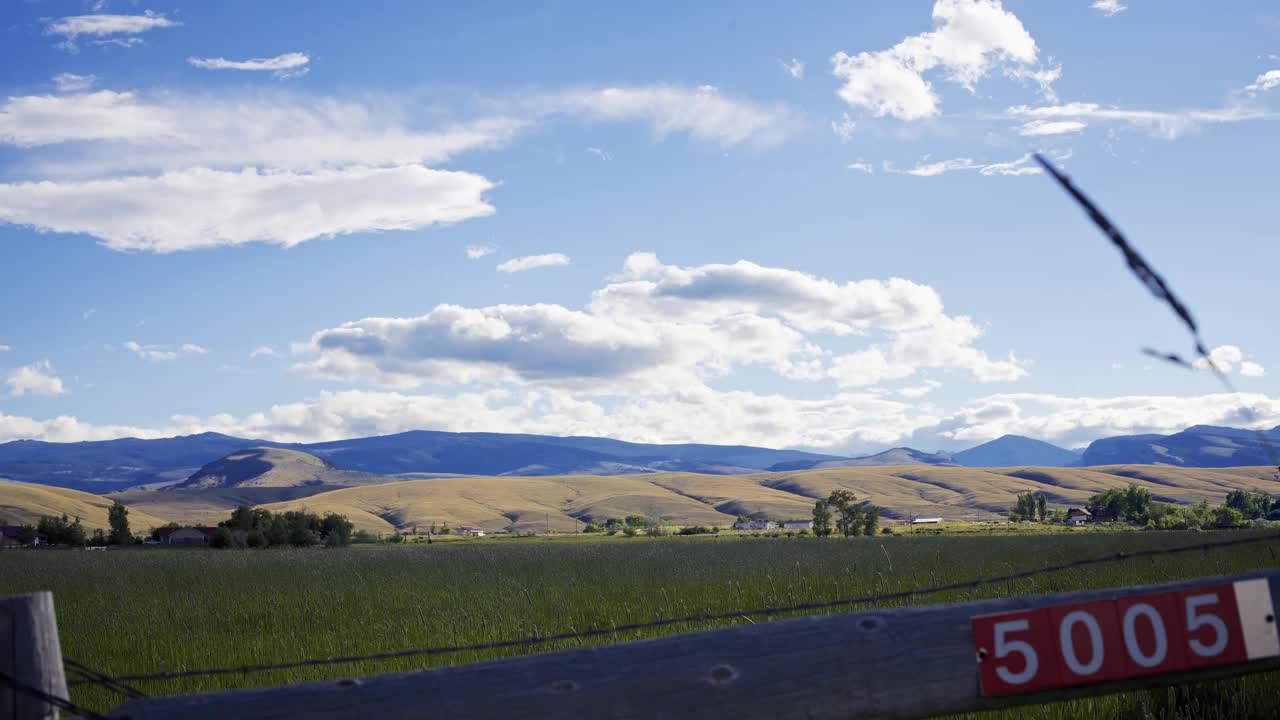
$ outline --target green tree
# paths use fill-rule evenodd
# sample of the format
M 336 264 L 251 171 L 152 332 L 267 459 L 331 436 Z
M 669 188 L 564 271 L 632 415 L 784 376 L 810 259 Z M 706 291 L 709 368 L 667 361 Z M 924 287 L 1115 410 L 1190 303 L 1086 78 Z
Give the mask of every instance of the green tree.
M 1036 493 L 1035 499 L 1037 515 L 1037 519 L 1043 522 L 1048 519 L 1048 515 L 1047 498 L 1045 494 L 1041 493 Z
M 49 544 L 54 545 L 64 545 L 76 547 L 85 546 L 87 537 L 79 517 L 75 518 L 73 523 L 65 514 L 60 517 L 50 516 L 42 516 L 37 525 L 37 533 L 45 535 Z
M 812 515 L 813 517 L 813 531 L 815 535 L 824 537 L 829 536 L 832 532 L 832 514 L 829 503 L 824 499 L 818 499 L 815 503 Z
M 869 503 L 863 507 L 862 522 L 863 535 L 871 536 L 876 534 L 879 522 L 879 507 Z
M 1236 490 L 1228 493 L 1224 506 L 1238 511 L 1246 519 L 1257 519 L 1265 516 L 1268 512 L 1272 503 L 1271 499 L 1268 495 L 1261 493 L 1255 495 L 1243 490 Z
M 1009 518 L 1014 522 L 1034 521 L 1037 516 L 1037 501 L 1035 495 L 1029 491 L 1025 491 L 1017 494 L 1014 505 L 1009 509 Z
M 17 532 L 16 538 L 19 543 L 24 546 L 29 546 L 35 544 L 38 536 L 35 526 L 29 524 L 25 524 L 20 526 Z
M 1212 512 L 1211 519 L 1208 527 L 1222 529 L 1226 529 L 1242 527 L 1246 524 L 1246 517 L 1242 512 L 1235 508 L 1223 505 L 1214 508 Z
M 128 516 L 129 512 L 127 507 L 117 501 L 109 508 L 108 517 L 110 529 L 109 540 L 111 544 L 120 545 L 132 544 L 133 538 L 129 524 Z
M 327 513 L 321 523 L 321 532 L 325 545 L 331 547 L 348 545 L 353 529 L 353 525 L 345 516 L 335 513 Z
M 228 548 L 233 545 L 234 539 L 231 529 L 225 526 L 218 526 L 209 540 L 209 546 L 213 548 Z
M 855 529 L 857 514 L 856 498 L 850 491 L 841 489 L 832 492 L 827 500 L 828 505 L 838 515 L 837 524 L 837 530 L 840 535 L 847 537 L 855 534 Z

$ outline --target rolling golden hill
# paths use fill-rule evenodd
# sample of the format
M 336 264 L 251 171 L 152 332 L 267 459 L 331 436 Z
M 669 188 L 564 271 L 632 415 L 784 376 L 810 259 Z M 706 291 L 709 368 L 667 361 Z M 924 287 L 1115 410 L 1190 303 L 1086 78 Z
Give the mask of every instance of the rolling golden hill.
M 108 528 L 107 513 L 114 500 L 103 496 L 68 489 L 8 481 L 1 481 L 0 486 L 0 525 L 36 524 L 42 516 L 58 516 L 65 515 L 71 518 L 79 517 L 86 529 Z M 156 518 L 140 508 L 130 508 L 129 518 L 131 529 L 140 534 L 151 528 L 164 525 L 167 521 Z
M 761 517 L 808 519 L 815 499 L 841 488 L 878 505 L 889 521 L 927 515 L 953 521 L 1001 520 L 1019 491 L 1044 492 L 1053 506 L 1082 506 L 1092 494 L 1134 483 L 1149 489 L 1158 501 L 1187 504 L 1204 499 L 1219 504 L 1229 491 L 1239 489 L 1280 496 L 1280 486 L 1271 467 L 1199 469 L 1142 465 L 1059 468 L 1030 467 L 976 468 L 913 465 L 878 467 L 847 467 L 740 475 L 664 473 L 611 476 L 523 476 L 420 479 L 338 488 L 328 485 L 260 486 L 202 489 L 132 490 L 107 497 L 34 485 L 0 484 L 0 522 L 28 522 L 42 514 L 80 514 L 91 527 L 105 525 L 106 508 L 114 497 L 132 508 L 135 529 L 170 521 L 213 525 L 239 504 L 257 505 L 275 511 L 300 510 L 343 513 L 360 529 L 381 533 L 445 524 L 475 526 L 491 531 L 575 531 L 584 521 L 638 514 L 661 517 L 677 525 L 730 525 L 739 514 Z

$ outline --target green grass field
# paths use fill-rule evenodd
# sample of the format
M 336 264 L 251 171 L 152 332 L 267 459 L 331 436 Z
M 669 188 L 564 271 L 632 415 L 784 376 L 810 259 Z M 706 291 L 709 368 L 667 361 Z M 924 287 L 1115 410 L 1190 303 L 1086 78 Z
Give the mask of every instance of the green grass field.
M 189 669 L 388 651 L 423 646 L 476 643 L 688 615 L 830 599 L 954 582 L 1123 550 L 1179 545 L 1228 537 L 1221 533 L 1093 533 L 1010 536 L 963 535 L 861 538 L 846 540 L 741 538 L 574 538 L 499 539 L 403 546 L 359 546 L 334 550 L 211 551 L 138 548 L 103 552 L 9 551 L 0 553 L 0 595 L 53 590 L 64 655 L 114 675 Z M 994 717 L 1080 718 L 1164 718 L 1273 717 L 1280 704 L 1280 675 L 1273 673 L 1189 688 L 1131 694 L 995 713 Z M 920 599 L 924 603 L 1130 585 L 1267 568 L 1280 565 L 1280 542 L 1109 564 Z M 510 650 L 143 684 L 141 689 L 152 694 L 182 693 L 397 671 L 468 662 L 521 651 Z M 90 687 L 73 693 L 73 699 L 102 710 L 115 705 L 116 698 Z M 699 625 L 652 631 L 657 634 L 706 629 Z M 632 632 L 606 641 L 628 640 L 643 636 Z

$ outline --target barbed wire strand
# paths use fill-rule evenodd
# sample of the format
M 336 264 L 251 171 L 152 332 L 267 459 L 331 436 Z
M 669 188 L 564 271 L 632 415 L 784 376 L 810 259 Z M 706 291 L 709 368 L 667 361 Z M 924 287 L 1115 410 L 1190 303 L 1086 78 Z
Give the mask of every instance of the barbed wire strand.
M 66 669 L 86 679 L 68 684 L 73 685 L 99 685 L 126 697 L 135 699 L 148 697 L 147 695 L 139 690 L 123 683 L 112 677 L 87 666 L 72 659 L 64 657 L 63 662 Z
M 249 674 L 306 667 L 334 665 L 511 648 L 610 635 L 675 625 L 732 620 L 752 616 L 773 616 L 787 613 L 861 605 L 974 588 L 1094 565 L 1197 551 L 1204 551 L 1280 540 L 1280 532 L 1209 543 L 1199 543 L 1174 547 L 1115 553 L 1001 575 L 923 588 L 838 599 L 715 613 L 705 613 L 556 634 L 475 644 L 428 647 L 362 655 L 319 658 L 268 664 L 253 664 L 231 667 L 112 676 L 106 676 L 116 683 L 150 681 L 169 681 L 187 678 L 235 674 Z
M 54 707 L 77 715 L 88 720 L 109 720 L 107 717 L 89 709 L 78 705 L 65 698 L 60 698 L 39 688 L 21 683 L 6 673 L 0 672 L 0 682 L 12 688 L 15 692 L 39 699 Z

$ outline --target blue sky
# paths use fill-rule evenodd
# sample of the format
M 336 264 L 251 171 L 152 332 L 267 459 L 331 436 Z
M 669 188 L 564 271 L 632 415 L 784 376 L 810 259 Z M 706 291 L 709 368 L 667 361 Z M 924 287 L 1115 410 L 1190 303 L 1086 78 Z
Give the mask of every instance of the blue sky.
M 1280 69 L 1280 10 L 1272 3 L 961 0 L 608 8 L 596 3 L 508 3 L 476 8 L 405 2 L 374 3 L 359 12 L 333 3 L 4 2 L 0 17 L 0 437 L 67 441 L 212 431 L 283 440 L 319 440 L 420 428 L 602 435 L 647 442 L 726 442 L 862 453 L 900 444 L 954 450 L 1013 432 L 1076 447 L 1105 434 L 1173 431 L 1194 423 L 1243 424 L 1242 405 L 1263 425 L 1280 424 L 1280 402 L 1271 385 L 1280 345 L 1265 318 L 1280 252 L 1275 211 Z M 1141 346 L 1188 352 L 1186 333 L 1127 273 L 1115 251 L 1028 157 L 1033 149 L 1048 153 L 1094 196 L 1189 303 L 1241 395 L 1227 396 L 1210 376 L 1147 360 Z

